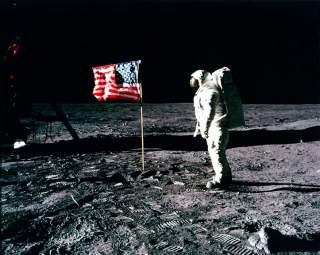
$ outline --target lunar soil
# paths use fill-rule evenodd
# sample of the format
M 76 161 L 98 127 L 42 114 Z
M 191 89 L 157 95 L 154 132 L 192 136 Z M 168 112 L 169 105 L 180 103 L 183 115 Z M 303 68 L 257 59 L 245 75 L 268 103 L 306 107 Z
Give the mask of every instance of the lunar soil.
M 26 147 L 15 151 L 3 144 L 1 148 L 1 254 L 200 254 L 320 254 L 320 105 L 244 105 L 246 126 L 230 130 L 230 140 L 227 155 L 233 174 L 233 181 L 230 188 L 206 190 L 205 183 L 213 176 L 211 163 L 203 138 L 192 138 L 195 125 L 195 119 L 192 104 L 145 104 L 143 108 L 144 124 L 144 171 L 142 171 L 140 108 L 139 104 L 66 104 L 60 105 L 80 139 L 74 141 L 65 126 L 58 120 L 49 105 L 34 104 L 32 115 L 22 120 L 29 133 Z

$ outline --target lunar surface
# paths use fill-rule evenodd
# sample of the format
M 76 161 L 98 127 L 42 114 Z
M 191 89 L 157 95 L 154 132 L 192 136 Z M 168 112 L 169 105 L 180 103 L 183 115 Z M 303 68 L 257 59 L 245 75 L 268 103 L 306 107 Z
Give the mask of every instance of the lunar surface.
M 88 104 L 61 104 L 70 124 L 81 139 L 74 140 L 62 122 L 56 120 L 50 105 L 34 105 L 32 116 L 22 120 L 29 132 L 27 147 L 14 151 L 3 144 L 1 149 L 1 254 L 230 254 L 320 254 L 320 105 L 244 105 L 246 126 L 230 130 L 230 141 L 227 154 L 233 175 L 233 181 L 230 187 L 224 190 L 218 189 L 206 190 L 205 185 L 213 173 L 205 142 L 201 137 L 193 138 L 195 120 L 192 103 L 166 104 L 143 104 L 144 126 L 144 172 L 142 168 L 140 104 L 102 103 Z

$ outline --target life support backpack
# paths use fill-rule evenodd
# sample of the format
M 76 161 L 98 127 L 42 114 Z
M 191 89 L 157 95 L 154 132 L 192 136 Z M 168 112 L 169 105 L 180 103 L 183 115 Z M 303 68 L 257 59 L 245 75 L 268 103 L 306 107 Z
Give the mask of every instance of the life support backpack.
M 222 93 L 222 97 L 225 103 L 226 108 L 228 116 L 228 129 L 244 126 L 245 124 L 243 109 L 240 96 L 236 86 L 233 82 L 231 71 L 228 67 L 224 67 L 219 69 L 212 73 L 213 80 L 218 84 L 221 89 Z

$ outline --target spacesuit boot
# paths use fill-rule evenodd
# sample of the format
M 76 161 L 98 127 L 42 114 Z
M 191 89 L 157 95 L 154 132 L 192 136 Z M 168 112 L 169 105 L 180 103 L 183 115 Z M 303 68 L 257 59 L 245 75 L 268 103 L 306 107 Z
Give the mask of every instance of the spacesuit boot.
M 215 174 L 212 179 L 207 183 L 206 187 L 210 189 L 214 187 L 226 187 L 230 184 L 232 180 L 232 176 L 231 171 L 226 155 L 225 151 L 228 143 L 229 137 L 229 133 L 227 127 L 222 126 L 211 126 L 209 130 L 207 141 L 208 149 L 212 164 Z

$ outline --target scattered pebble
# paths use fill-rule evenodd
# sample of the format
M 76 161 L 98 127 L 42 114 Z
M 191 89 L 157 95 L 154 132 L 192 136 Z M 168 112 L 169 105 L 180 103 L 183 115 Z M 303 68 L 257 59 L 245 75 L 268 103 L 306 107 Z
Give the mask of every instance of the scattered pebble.
M 184 186 L 185 184 L 183 182 L 175 181 L 172 183 L 175 185 Z
M 46 176 L 46 179 L 50 180 L 51 179 L 56 179 L 60 176 L 58 175 L 50 175 Z
M 151 186 L 151 188 L 158 189 L 158 190 L 162 190 L 162 188 L 158 186 Z

